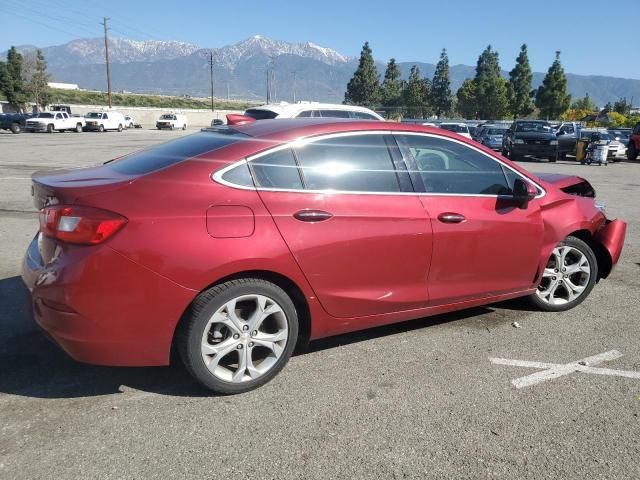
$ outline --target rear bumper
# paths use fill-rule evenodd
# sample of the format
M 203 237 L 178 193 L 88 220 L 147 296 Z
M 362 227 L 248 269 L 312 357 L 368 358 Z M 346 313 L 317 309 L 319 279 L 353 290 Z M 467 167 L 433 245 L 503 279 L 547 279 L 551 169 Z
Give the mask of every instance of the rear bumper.
M 34 318 L 37 324 L 74 359 L 90 364 L 116 366 L 151 366 L 168 364 L 173 335 L 178 320 L 196 293 L 178 285 L 130 260 L 106 246 L 86 247 L 59 245 L 55 258 L 44 266 L 36 236 L 29 247 L 23 262 L 22 278 L 30 292 Z
M 595 240 L 603 246 L 610 256 L 611 262 L 611 272 L 618 262 L 622 251 L 626 233 L 626 223 L 620 220 L 613 220 L 613 221 L 605 223 L 598 231 L 595 236 Z

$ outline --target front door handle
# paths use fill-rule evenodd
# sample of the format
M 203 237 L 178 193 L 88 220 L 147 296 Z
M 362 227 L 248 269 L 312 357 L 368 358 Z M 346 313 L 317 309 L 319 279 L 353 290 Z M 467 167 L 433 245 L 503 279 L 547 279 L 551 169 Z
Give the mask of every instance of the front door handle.
M 332 216 L 332 214 L 328 212 L 320 210 L 302 210 L 293 214 L 294 218 L 300 221 L 311 223 L 319 222 L 330 219 Z
M 439 215 L 438 216 L 438 220 L 444 223 L 460 223 L 466 220 L 465 216 L 461 214 L 450 212 L 446 212 Z

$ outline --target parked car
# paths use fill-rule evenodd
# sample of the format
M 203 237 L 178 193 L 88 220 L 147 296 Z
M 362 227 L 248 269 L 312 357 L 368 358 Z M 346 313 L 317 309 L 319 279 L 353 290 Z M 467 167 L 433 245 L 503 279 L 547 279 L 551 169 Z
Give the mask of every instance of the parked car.
M 172 130 L 177 128 L 181 128 L 182 130 L 186 130 L 188 123 L 187 117 L 185 115 L 172 113 L 167 113 L 160 116 L 156 123 L 156 127 L 158 130 L 163 129 L 168 129 Z
M 385 120 L 379 114 L 367 108 L 353 105 L 333 104 L 329 104 L 314 102 L 300 102 L 291 104 L 286 102 L 282 102 L 277 104 L 269 104 L 251 108 L 245 111 L 244 115 L 251 117 L 257 120 L 271 119 L 296 118 L 315 118 L 319 117 L 340 118 L 345 118 L 369 120 Z
M 622 142 L 618 141 L 605 129 L 580 129 L 579 134 L 581 139 L 585 139 L 588 140 L 592 138 L 593 133 L 598 133 L 601 141 L 606 141 L 608 144 L 608 161 L 619 161 L 625 157 L 627 148 Z
M 27 120 L 33 117 L 33 114 L 19 113 L 12 113 L 8 114 L 0 114 L 0 130 L 10 130 L 12 133 L 17 134 L 21 133 L 25 128 Z
M 28 132 L 43 132 L 52 133 L 55 131 L 63 132 L 64 131 L 73 131 L 78 133 L 82 133 L 85 123 L 84 119 L 81 117 L 70 116 L 66 111 L 59 111 L 57 112 L 42 112 L 31 118 L 26 121 L 25 128 Z
M 85 129 L 88 131 L 93 131 L 104 132 L 110 130 L 116 130 L 121 133 L 125 127 L 126 123 L 125 117 L 122 113 L 114 111 L 109 111 L 107 112 L 90 112 L 85 115 L 86 124 Z
M 464 123 L 445 122 L 440 124 L 439 128 L 447 130 L 458 134 L 466 138 L 471 139 L 471 135 L 468 126 Z
M 35 174 L 31 185 L 35 203 L 40 212 L 40 230 L 26 251 L 22 276 L 30 291 L 36 321 L 71 357 L 88 363 L 125 366 L 166 365 L 174 348 L 195 378 L 215 392 L 232 393 L 246 392 L 269 381 L 283 368 L 295 348 L 314 339 L 524 296 L 541 310 L 560 312 L 582 303 L 597 281 L 607 277 L 620 256 L 627 226 L 622 220 L 609 220 L 595 201 L 594 189 L 585 179 L 557 174 L 535 176 L 510 161 L 446 130 L 402 123 L 316 119 L 265 122 L 229 116 L 228 125 L 209 129 L 110 161 L 99 167 Z
M 637 159 L 638 155 L 638 152 L 640 152 L 640 123 L 636 124 L 631 133 L 629 139 L 627 151 L 627 159 L 632 161 Z
M 630 128 L 609 128 L 608 131 L 611 136 L 616 140 L 622 142 L 625 146 L 628 144 L 632 129 Z
M 135 127 L 135 122 L 134 118 L 130 115 L 125 115 L 124 118 L 125 124 L 125 128 L 130 129 L 136 128 Z
M 505 156 L 513 160 L 518 160 L 527 155 L 531 155 L 548 158 L 550 162 L 555 162 L 558 157 L 558 140 L 555 133 L 547 121 L 539 120 L 516 120 L 506 131 L 503 138 L 502 153 Z
M 502 147 L 503 138 L 507 128 L 499 126 L 491 125 L 483 127 L 477 141 L 487 147 L 497 151 L 501 151 Z

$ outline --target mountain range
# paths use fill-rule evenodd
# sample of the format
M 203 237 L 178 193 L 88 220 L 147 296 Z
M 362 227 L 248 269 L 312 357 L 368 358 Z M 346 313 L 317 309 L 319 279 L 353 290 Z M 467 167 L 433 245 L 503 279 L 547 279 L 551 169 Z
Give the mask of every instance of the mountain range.
M 205 49 L 189 43 L 174 41 L 139 41 L 122 38 L 110 38 L 109 46 L 113 91 L 123 90 L 144 93 L 202 96 L 210 96 L 209 57 L 213 52 L 214 64 L 214 89 L 216 97 L 255 100 L 265 99 L 267 72 L 273 68 L 272 99 L 292 101 L 294 92 L 297 100 L 312 100 L 339 103 L 343 100 L 346 86 L 358 64 L 358 58 L 346 56 L 330 48 L 322 47 L 311 42 L 291 43 L 256 35 L 235 44 L 215 49 Z M 106 90 L 103 38 L 76 39 L 66 44 L 42 48 L 52 77 L 52 81 L 74 83 L 85 89 Z M 587 94 L 600 106 L 623 97 L 640 101 L 640 80 L 591 75 L 578 75 L 567 73 L 569 91 L 575 99 Z M 450 70 L 452 92 L 456 91 L 465 79 L 474 77 L 476 67 L 465 65 L 451 65 Z M 423 76 L 432 78 L 435 68 L 435 64 L 419 62 L 400 62 L 400 66 L 405 79 L 413 63 L 418 66 Z M 536 71 L 533 76 L 533 88 L 541 84 L 545 74 Z M 23 53 L 33 52 L 37 47 L 26 45 L 16 48 Z M 383 75 L 385 62 L 377 62 L 378 72 Z

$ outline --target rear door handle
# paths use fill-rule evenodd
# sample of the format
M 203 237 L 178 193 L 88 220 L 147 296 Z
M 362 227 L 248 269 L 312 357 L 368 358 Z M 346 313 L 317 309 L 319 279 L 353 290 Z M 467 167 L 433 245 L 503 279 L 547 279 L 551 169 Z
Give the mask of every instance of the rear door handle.
M 466 220 L 465 216 L 461 214 L 450 212 L 446 212 L 439 215 L 438 216 L 438 220 L 444 223 L 460 223 Z
M 302 210 L 293 214 L 294 218 L 300 221 L 311 223 L 319 222 L 330 219 L 332 216 L 332 214 L 328 212 L 320 210 Z

